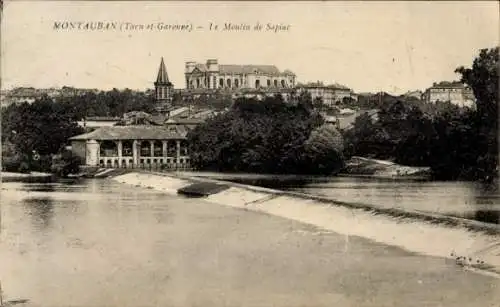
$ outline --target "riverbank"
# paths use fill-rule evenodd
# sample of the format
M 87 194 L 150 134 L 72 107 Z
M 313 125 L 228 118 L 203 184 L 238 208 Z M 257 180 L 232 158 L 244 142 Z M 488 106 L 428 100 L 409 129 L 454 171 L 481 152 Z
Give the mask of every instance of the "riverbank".
M 374 159 L 354 156 L 346 162 L 346 166 L 342 173 L 343 175 L 387 179 L 387 178 L 394 179 L 421 180 L 430 179 L 432 171 L 430 167 L 416 167 L 401 165 L 391 161 Z
M 53 175 L 49 173 L 37 172 L 23 173 L 7 172 L 0 172 L 0 178 L 2 182 L 19 181 L 39 181 L 50 180 L 53 176 Z
M 228 186 L 228 188 L 204 198 L 207 202 L 275 215 L 313 225 L 342 234 L 368 238 L 380 243 L 400 247 L 413 252 L 447 259 L 458 263 L 470 269 L 478 269 L 500 275 L 500 253 L 499 226 L 486 224 L 463 219 L 395 209 L 382 209 L 360 204 L 343 203 L 299 193 L 282 191 L 215 180 L 196 178 L 180 174 L 146 173 L 129 173 L 112 178 L 119 182 L 161 191 L 170 194 L 177 194 L 179 190 L 197 182 L 217 182 Z

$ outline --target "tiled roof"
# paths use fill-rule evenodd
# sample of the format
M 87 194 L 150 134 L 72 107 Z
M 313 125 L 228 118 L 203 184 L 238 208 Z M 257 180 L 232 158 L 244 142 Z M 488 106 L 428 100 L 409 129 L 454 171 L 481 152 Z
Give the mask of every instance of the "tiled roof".
M 184 139 L 188 133 L 184 126 L 173 126 L 122 126 L 102 127 L 88 133 L 83 134 L 70 138 L 70 140 L 144 140 L 153 140 L 176 139 Z
M 273 75 L 280 75 L 282 74 L 276 66 L 272 65 L 219 65 L 220 73 L 237 74 L 246 74 L 257 73 Z
M 310 83 L 297 85 L 297 87 L 302 88 L 325 88 L 336 89 L 349 90 L 351 89 L 346 86 L 336 83 L 329 85 L 325 85 L 324 83 L 320 82 L 312 82 Z
M 230 74 L 247 74 L 258 73 L 272 75 L 296 75 L 292 71 L 288 70 L 288 69 L 281 73 L 276 66 L 272 65 L 244 65 L 220 64 L 219 67 L 219 72 L 225 74 L 223 73 Z M 195 64 L 195 68 L 203 72 L 208 71 L 207 65 L 202 63 Z
M 463 83 L 456 81 L 451 82 L 447 81 L 441 81 L 443 82 L 435 83 L 433 84 L 432 88 L 465 88 L 465 86 Z

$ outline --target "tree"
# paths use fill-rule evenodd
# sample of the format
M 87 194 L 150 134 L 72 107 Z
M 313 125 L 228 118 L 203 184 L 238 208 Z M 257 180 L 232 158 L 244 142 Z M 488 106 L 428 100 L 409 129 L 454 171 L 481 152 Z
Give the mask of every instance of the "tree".
M 30 168 L 41 164 L 33 159 L 33 155 L 40 155 L 45 161 L 45 157 L 57 153 L 61 147 L 65 145 L 70 137 L 83 132 L 82 128 L 78 127 L 72 113 L 68 113 L 64 105 L 55 102 L 51 99 L 47 97 L 43 97 L 30 105 L 26 103 L 21 105 L 6 109 L 2 116 L 8 120 L 2 123 L 2 129 L 7 132 L 3 140 L 12 144 L 18 160 L 23 161 L 28 164 Z
M 333 172 L 336 172 L 343 168 L 344 164 L 342 153 L 344 148 L 344 144 L 342 136 L 333 124 L 325 124 L 313 130 L 305 144 L 305 147 L 308 158 L 310 160 L 309 165 L 314 168 L 314 172 L 317 173 L 329 175 Z
M 479 152 L 476 159 L 479 176 L 489 179 L 498 176 L 498 90 L 499 47 L 488 49 L 482 49 L 474 60 L 471 68 L 458 67 L 456 72 L 461 74 L 462 80 L 472 88 L 476 101 L 477 112 L 472 120 L 473 129 L 476 134 L 476 148 Z
M 461 80 L 467 84 L 472 88 L 474 95 L 477 100 L 477 109 L 479 114 L 486 119 L 493 119 L 495 123 L 498 119 L 498 84 L 499 47 L 488 49 L 481 49 L 478 57 L 473 60 L 472 68 L 457 67 L 456 72 L 461 74 Z
M 347 142 L 346 155 L 362 155 L 394 160 L 398 163 L 417 166 L 430 166 L 436 178 L 447 179 L 490 180 L 498 176 L 498 142 L 497 138 L 498 118 L 498 48 L 481 50 L 478 57 L 474 60 L 472 68 L 459 67 L 456 72 L 461 74 L 462 80 L 471 87 L 477 99 L 477 108 L 473 109 L 459 107 L 448 102 L 440 102 L 425 105 L 394 100 L 389 96 L 385 97 L 378 113 L 378 121 L 373 121 L 368 115 L 357 118 L 351 131 L 344 132 Z
M 306 96 L 300 96 L 294 105 L 285 103 L 281 97 L 269 97 L 262 101 L 243 98 L 237 99 L 229 112 L 216 116 L 196 128 L 188 134 L 188 141 L 190 148 L 192 164 L 200 169 L 207 169 L 221 171 L 233 171 L 267 173 L 317 173 L 318 169 L 313 167 L 316 162 L 315 157 L 308 157 L 308 152 L 305 145 L 310 136 L 312 131 L 323 123 L 321 116 L 313 110 L 311 99 Z M 326 166 L 322 171 L 327 171 Z

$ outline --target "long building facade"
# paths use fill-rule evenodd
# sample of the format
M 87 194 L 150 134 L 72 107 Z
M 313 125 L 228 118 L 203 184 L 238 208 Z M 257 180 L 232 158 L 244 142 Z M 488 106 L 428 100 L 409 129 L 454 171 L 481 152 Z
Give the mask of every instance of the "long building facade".
M 123 126 L 101 127 L 91 132 L 70 138 L 72 151 L 74 155 L 82 159 L 85 166 L 95 166 L 107 168 L 189 168 L 190 160 L 186 139 L 187 131 L 183 126 L 172 125 L 164 126 L 155 126 L 145 125 L 143 126 Z
M 341 103 L 347 98 L 353 101 L 357 101 L 358 97 L 351 89 L 345 86 L 338 84 L 325 85 L 319 81 L 314 83 L 302 84 L 297 85 L 298 92 L 306 92 L 310 94 L 313 100 L 317 99 L 321 99 L 323 104 L 331 106 Z
M 472 90 L 461 82 L 448 82 L 444 81 L 439 83 L 434 83 L 432 87 L 428 88 L 423 95 L 423 99 L 428 103 L 445 102 L 449 102 L 456 105 L 462 107 L 466 106 L 467 107 L 473 106 L 475 99 Z
M 186 89 L 190 90 L 193 89 L 252 89 L 273 88 L 275 89 L 292 88 L 296 85 L 296 75 L 289 70 L 280 71 L 275 65 L 229 65 L 219 64 L 217 59 L 209 59 L 205 63 L 185 62 L 185 71 Z

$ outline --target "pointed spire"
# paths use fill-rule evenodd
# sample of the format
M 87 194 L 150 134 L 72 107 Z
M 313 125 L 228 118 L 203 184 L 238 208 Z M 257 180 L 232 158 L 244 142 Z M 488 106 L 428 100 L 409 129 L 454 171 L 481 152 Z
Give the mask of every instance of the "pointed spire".
M 162 84 L 166 84 L 170 82 L 169 81 L 165 65 L 163 57 L 162 56 L 157 78 L 156 83 Z

